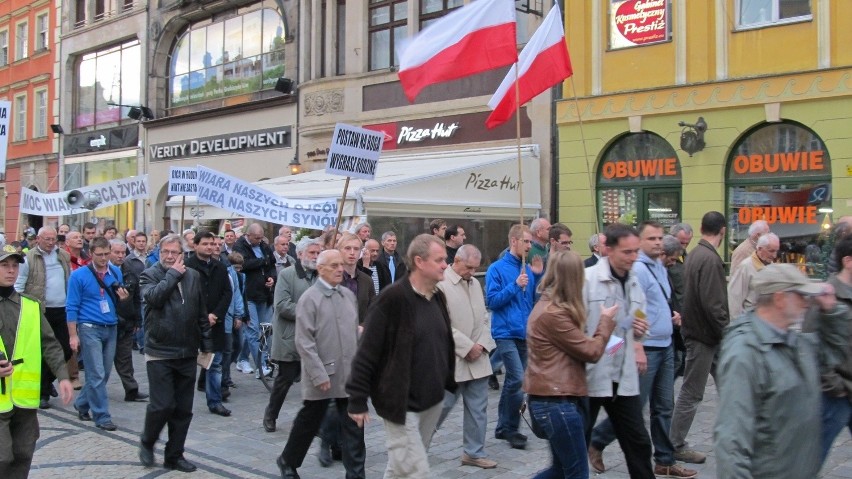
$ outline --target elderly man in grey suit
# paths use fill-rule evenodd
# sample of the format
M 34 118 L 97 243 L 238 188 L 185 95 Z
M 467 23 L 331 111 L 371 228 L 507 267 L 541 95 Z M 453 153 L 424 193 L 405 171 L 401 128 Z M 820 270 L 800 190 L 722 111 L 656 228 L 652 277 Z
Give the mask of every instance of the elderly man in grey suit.
M 344 264 L 339 250 L 326 250 L 319 255 L 317 263 L 320 279 L 299 298 L 296 311 L 296 347 L 301 358 L 303 406 L 294 420 L 287 443 L 277 462 L 283 478 L 298 479 L 297 469 L 301 466 L 314 437 L 319 430 L 331 400 L 335 401 L 341 425 L 343 461 L 347 479 L 365 478 L 365 447 L 363 430 L 348 415 L 348 397 L 345 386 L 357 348 L 358 332 L 358 319 L 355 295 L 342 285 Z
M 444 279 L 436 286 L 445 294 L 455 346 L 456 362 L 454 377 L 459 387 L 454 394 L 446 391 L 444 404 L 438 425 L 438 429 L 459 398 L 463 398 L 464 409 L 463 432 L 464 451 L 461 458 L 462 464 L 488 469 L 496 467 L 497 462 L 487 457 L 484 448 L 487 425 L 488 380 L 492 372 L 488 352 L 495 349 L 496 345 L 491 335 L 490 316 L 486 309 L 482 286 L 473 276 L 481 262 L 481 251 L 473 245 L 466 244 L 457 249 L 452 266 L 444 271 Z

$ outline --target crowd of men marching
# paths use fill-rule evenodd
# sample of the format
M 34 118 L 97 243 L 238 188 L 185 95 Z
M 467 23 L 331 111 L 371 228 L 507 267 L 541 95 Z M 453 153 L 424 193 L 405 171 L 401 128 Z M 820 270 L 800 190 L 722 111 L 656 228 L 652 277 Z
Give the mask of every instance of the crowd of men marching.
M 348 478 L 366 478 L 364 425 L 370 418 L 368 400 L 384 424 L 388 457 L 385 478 L 429 477 L 428 449 L 432 437 L 460 398 L 464 408 L 462 464 L 488 469 L 498 465 L 486 452 L 488 388 L 501 389 L 494 437 L 519 450 L 527 447 L 520 421 L 528 406 L 532 432 L 550 443 L 554 463 L 536 477 L 588 478 L 590 470 L 605 472 L 603 450 L 618 439 L 631 478 L 693 478 L 699 474 L 681 463 L 704 463 L 706 454 L 690 447 L 687 436 L 711 375 L 720 394 L 715 447 L 718 477 L 814 478 L 843 426 L 852 427 L 852 364 L 849 307 L 852 303 L 852 218 L 841 218 L 829 237 L 831 277 L 827 283 L 811 283 L 796 266 L 775 263 L 781 241 L 762 220 L 751 225 L 748 238 L 733 252 L 729 276 L 718 250 L 727 233 L 723 214 L 709 211 L 702 219 L 697 244 L 686 254 L 695 234 L 689 224 L 611 225 L 588 240 L 591 257 L 578 258 L 570 228 L 541 219 L 509 229 L 506 249 L 490 262 L 483 287 L 473 275 L 483 264 L 483 252 L 467 242 L 464 227 L 437 220 L 403 249 L 391 230 L 374 239 L 370 225 L 363 222 L 344 234 L 332 230 L 294 243 L 292 230 L 284 225 L 270 243 L 260 224 L 250 224 L 242 236 L 229 229 L 220 237 L 209 231 L 128 231 L 121 239 L 114 227 L 97 234 L 94 223 L 73 232 L 67 225 L 42 227 L 23 244 L 4 245 L 0 255 L 0 477 L 27 477 L 38 434 L 37 408 L 49 409 L 52 396 L 72 403 L 79 419 L 107 431 L 115 431 L 105 389 L 114 365 L 129 402 L 148 402 L 138 451 L 141 463 L 154 466 L 154 445 L 167 427 L 163 466 L 188 473 L 197 469 L 182 455 L 192 416 L 194 390 L 203 391 L 210 413 L 228 417 L 232 369 L 259 377 L 277 371 L 262 423 L 272 433 L 290 388 L 300 382 L 302 403 L 277 462 L 283 478 L 296 478 L 315 436 L 320 436 L 319 462 L 326 467 L 341 459 Z M 133 367 L 133 349 L 144 355 L 150 391 L 140 391 Z M 272 324 L 270 356 L 259 348 L 264 323 Z M 675 393 L 675 377 L 684 376 L 679 393 Z M 504 371 L 502 387 L 494 374 Z M 642 415 L 650 409 L 649 429 Z M 596 421 L 602 407 L 608 417 Z

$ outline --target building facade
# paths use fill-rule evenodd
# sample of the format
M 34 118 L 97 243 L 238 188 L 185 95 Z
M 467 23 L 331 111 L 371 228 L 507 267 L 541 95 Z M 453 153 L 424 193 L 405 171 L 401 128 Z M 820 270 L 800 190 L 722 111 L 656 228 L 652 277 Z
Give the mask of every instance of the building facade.
M 559 218 L 585 236 L 612 222 L 636 223 L 655 219 L 667 226 L 684 220 L 697 228 L 704 213 L 713 209 L 724 213 L 729 222 L 724 254 L 744 240 L 750 223 L 763 218 L 782 239 L 782 261 L 808 263 L 808 272 L 817 274 L 818 252 L 834 219 L 852 213 L 848 164 L 852 151 L 848 133 L 852 124 L 852 53 L 845 47 L 851 39 L 852 4 L 841 0 L 718 0 L 703 2 L 680 0 L 566 0 L 566 33 L 574 65 L 577 99 L 565 96 L 557 105 L 559 161 L 555 187 L 558 192 Z
M 0 3 L 0 99 L 10 101 L 12 105 L 6 170 L 3 179 L 3 193 L 0 197 L 0 211 L 4 216 L 2 222 L 7 241 L 18 239 L 30 226 L 36 230 L 43 225 L 43 218 L 18 215 L 21 188 L 29 188 L 42 192 L 58 192 L 57 137 L 50 128 L 57 110 L 55 99 L 56 78 L 55 63 L 59 45 L 56 30 L 59 17 L 58 3 L 51 0 L 10 0 Z

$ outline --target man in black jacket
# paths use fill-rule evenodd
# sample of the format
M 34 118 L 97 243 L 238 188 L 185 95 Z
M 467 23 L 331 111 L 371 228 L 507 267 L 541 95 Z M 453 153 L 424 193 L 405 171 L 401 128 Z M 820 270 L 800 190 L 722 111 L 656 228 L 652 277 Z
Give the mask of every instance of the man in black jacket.
M 128 299 L 119 302 L 116 306 L 118 321 L 117 335 L 114 362 L 115 369 L 121 380 L 125 393 L 125 402 L 146 401 L 149 395 L 138 392 L 138 384 L 134 376 L 134 370 L 132 356 L 132 349 L 134 333 L 141 325 L 141 298 L 139 290 L 139 274 L 129 267 L 126 258 L 126 244 L 118 239 L 112 239 L 110 243 L 109 263 L 121 269 L 125 287 L 129 295 Z
M 213 413 L 225 417 L 230 416 L 231 411 L 224 407 L 222 403 L 223 398 L 221 385 L 222 373 L 222 357 L 225 347 L 225 338 L 224 321 L 233 295 L 226 266 L 213 257 L 217 249 L 215 235 L 209 231 L 200 231 L 194 236 L 195 250 L 195 255 L 186 260 L 185 266 L 199 272 L 211 329 L 214 356 L 211 365 L 206 371 L 206 385 L 205 389 L 208 409 Z
M 405 276 L 407 272 L 407 267 L 402 257 L 396 250 L 398 245 L 396 234 L 392 231 L 383 232 L 381 239 L 382 249 L 376 262 L 380 291 L 391 284 Z
M 179 235 L 170 234 L 160 241 L 160 260 L 141 274 L 140 285 L 144 302 L 146 363 L 149 383 L 158 385 L 152 389 L 140 441 L 139 457 L 144 466 L 149 467 L 154 463 L 153 448 L 163 428 L 168 424 L 168 439 L 164 453 L 164 467 L 183 472 L 196 471 L 196 466 L 186 460 L 183 455 L 185 442 L 192 416 L 196 362 L 199 351 L 210 353 L 213 347 L 205 298 L 199 273 L 184 266 L 182 241 Z
M 246 279 L 246 296 L 248 307 L 249 322 L 243 330 L 244 340 L 244 348 L 247 344 L 251 355 L 254 360 L 257 378 L 264 373 L 262 365 L 266 359 L 261 357 L 259 350 L 260 323 L 271 323 L 272 317 L 273 291 L 276 273 L 275 260 L 272 250 L 264 240 L 264 234 L 261 225 L 256 222 L 248 226 L 246 234 L 240 237 L 234 244 L 233 250 L 240 253 L 244 257 L 243 269 Z

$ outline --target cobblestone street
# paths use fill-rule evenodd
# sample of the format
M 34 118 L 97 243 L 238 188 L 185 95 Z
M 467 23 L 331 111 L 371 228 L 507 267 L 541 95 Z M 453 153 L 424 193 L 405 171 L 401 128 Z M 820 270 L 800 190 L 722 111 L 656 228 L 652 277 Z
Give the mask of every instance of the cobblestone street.
M 189 476 L 161 468 L 163 441 L 156 446 L 157 467 L 145 469 L 138 461 L 137 449 L 146 403 L 124 403 L 123 392 L 115 374 L 110 379 L 109 392 L 111 413 L 118 428 L 117 432 L 106 432 L 94 427 L 93 423 L 79 421 L 72 407 L 62 407 L 55 398 L 51 409 L 40 412 L 41 434 L 30 477 L 35 479 L 64 478 L 98 479 L 180 477 L 205 478 L 279 478 L 275 459 L 282 449 L 301 398 L 299 385 L 294 386 L 282 410 L 277 432 L 267 434 L 262 428 L 262 416 L 268 397 L 266 389 L 254 376 L 234 371 L 233 378 L 238 385 L 226 406 L 233 411 L 232 417 L 224 418 L 209 413 L 202 393 L 196 392 L 194 417 L 187 442 L 186 458 L 200 468 Z M 512 450 L 506 442 L 492 438 L 499 392 L 491 390 L 489 401 L 489 434 L 485 451 L 499 463 L 497 469 L 485 470 L 460 464 L 462 419 L 461 404 L 457 405 L 433 441 L 430 460 L 434 478 L 529 478 L 550 462 L 550 455 L 546 442 L 533 437 L 525 424 L 522 431 L 531 437 L 526 450 Z M 705 478 L 715 478 L 715 457 L 712 451 L 712 424 L 716 414 L 715 389 L 712 380 L 689 437 L 696 449 L 709 453 L 707 464 L 692 466 Z M 382 421 L 373 415 L 366 432 L 368 477 L 381 478 L 386 462 Z M 823 477 L 828 478 L 852 478 L 852 439 L 845 429 L 836 443 Z M 314 453 L 319 440 L 315 442 L 299 472 L 302 478 L 344 477 L 343 465 L 339 462 L 327 469 L 320 467 Z M 616 443 L 604 452 L 607 473 L 592 476 L 602 479 L 622 479 L 628 477 L 621 452 Z M 141 355 L 133 353 L 142 392 L 149 390 Z

